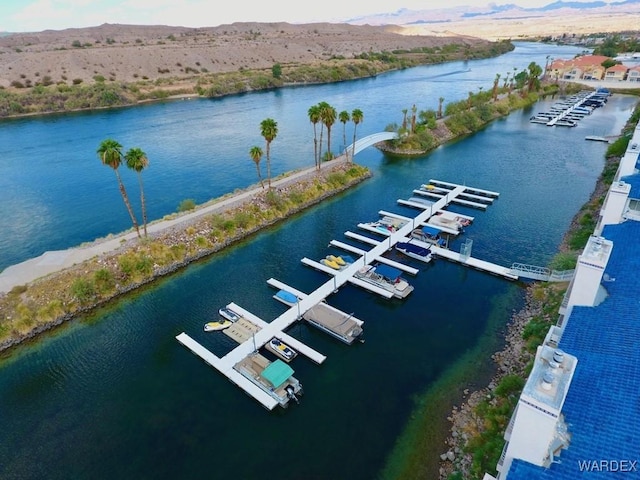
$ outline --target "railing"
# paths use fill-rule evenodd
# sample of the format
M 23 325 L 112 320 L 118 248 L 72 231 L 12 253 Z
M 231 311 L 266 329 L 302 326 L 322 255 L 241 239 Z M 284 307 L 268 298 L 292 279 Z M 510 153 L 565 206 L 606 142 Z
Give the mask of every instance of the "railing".
M 379 133 L 370 135 L 366 137 L 359 139 L 354 143 L 350 145 L 345 148 L 344 153 L 348 155 L 354 155 L 358 153 L 368 147 L 380 142 L 394 139 L 398 137 L 398 134 L 395 132 L 381 132 Z
M 573 277 L 575 270 L 558 271 L 554 270 L 553 271 L 546 267 L 535 266 L 519 263 L 513 263 L 510 269 L 512 274 L 531 279 L 552 282 L 563 282 L 570 281 Z

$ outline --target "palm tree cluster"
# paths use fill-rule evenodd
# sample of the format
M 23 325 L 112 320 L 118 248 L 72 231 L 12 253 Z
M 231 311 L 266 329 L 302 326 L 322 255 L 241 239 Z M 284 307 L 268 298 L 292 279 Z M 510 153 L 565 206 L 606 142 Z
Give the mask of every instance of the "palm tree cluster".
M 142 171 L 149 165 L 149 161 L 145 152 L 141 149 L 137 147 L 133 147 L 123 154 L 122 152 L 123 148 L 121 144 L 113 139 L 109 138 L 102 141 L 97 150 L 98 156 L 103 164 L 112 168 L 116 176 L 120 192 L 139 239 L 141 236 L 138 222 L 134 213 L 125 188 L 118 170 L 124 160 L 128 168 L 135 171 L 138 176 L 144 232 L 145 238 L 147 235 L 147 217 L 142 176 Z
M 346 150 L 346 125 L 350 120 L 354 122 L 354 143 L 355 141 L 355 128 L 363 119 L 363 113 L 358 109 L 354 109 L 350 114 L 346 109 L 337 114 L 337 109 L 324 101 L 312 106 L 308 110 L 308 117 L 313 126 L 314 134 L 314 162 L 317 169 L 319 170 L 323 158 L 326 160 L 331 160 L 334 156 L 331 150 L 331 130 L 337 119 L 343 124 L 343 139 L 344 147 Z M 327 151 L 323 157 L 322 152 L 323 136 L 325 128 L 327 133 Z M 317 127 L 320 123 L 320 134 L 318 140 Z M 348 152 L 345 152 L 348 158 Z

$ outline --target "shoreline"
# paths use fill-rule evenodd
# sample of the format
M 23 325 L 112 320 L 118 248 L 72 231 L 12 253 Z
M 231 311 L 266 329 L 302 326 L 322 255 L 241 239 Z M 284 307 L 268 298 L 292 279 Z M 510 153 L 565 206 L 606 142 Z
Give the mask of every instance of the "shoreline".
M 324 187 L 312 197 L 292 206 L 285 212 L 233 231 L 227 235 L 202 242 L 200 233 L 206 228 L 211 228 L 211 217 L 241 212 L 257 207 L 266 209 L 263 196 L 269 191 L 259 185 L 215 199 L 205 205 L 167 220 L 161 220 L 149 224 L 150 237 L 138 239 L 134 230 L 92 241 L 88 246 L 73 247 L 62 251 L 47 252 L 39 257 L 9 267 L 0 273 L 0 308 L 7 306 L 14 296 L 22 303 L 26 297 L 37 307 L 38 313 L 57 301 L 57 307 L 46 321 L 30 319 L 24 329 L 13 328 L 10 336 L 0 342 L 0 352 L 5 352 L 66 322 L 82 316 L 157 280 L 172 274 L 260 231 L 342 192 L 371 177 L 371 171 L 340 156 L 333 160 L 322 164 L 319 171 L 315 167 L 288 173 L 272 181 L 272 192 L 286 199 L 287 192 L 295 193 L 311 185 Z M 57 297 L 69 297 L 69 291 L 77 280 L 97 269 L 115 271 L 121 267 L 119 261 L 122 257 L 135 254 L 146 248 L 152 249 L 159 246 L 168 252 L 177 247 L 183 255 L 163 265 L 154 264 L 150 272 L 122 285 L 117 283 L 106 293 L 93 295 L 87 302 L 67 299 L 61 303 Z M 336 184 L 330 182 L 331 175 L 343 175 L 344 182 Z M 12 321 L 8 306 L 3 315 L 5 323 Z M 346 172 L 356 169 L 356 176 L 349 176 Z M 20 315 L 19 308 L 13 308 L 13 315 Z
M 472 455 L 464 450 L 472 433 L 481 431 L 483 418 L 476 413 L 476 407 L 487 398 L 496 398 L 494 393 L 501 380 L 510 375 L 521 377 L 526 381 L 526 371 L 528 365 L 535 355 L 527 350 L 527 342 L 523 337 L 524 329 L 532 319 L 543 317 L 552 325 L 557 321 L 557 311 L 552 319 L 544 310 L 545 300 L 536 296 L 536 291 L 544 282 L 534 281 L 526 286 L 523 297 L 524 305 L 510 316 L 504 336 L 504 346 L 490 356 L 495 373 L 487 385 L 472 391 L 466 388 L 460 405 L 453 405 L 447 419 L 450 424 L 449 432 L 443 446 L 445 450 L 440 456 L 439 480 L 448 480 L 458 472 L 464 479 L 469 478 L 470 468 L 473 461 Z M 565 253 L 570 251 L 569 242 L 570 236 L 580 228 L 579 221 L 583 214 L 582 207 L 574 216 L 557 249 L 557 253 Z M 601 174 L 595 183 L 594 188 L 585 205 L 593 204 L 606 195 L 608 188 Z M 605 158 L 604 170 L 610 160 Z

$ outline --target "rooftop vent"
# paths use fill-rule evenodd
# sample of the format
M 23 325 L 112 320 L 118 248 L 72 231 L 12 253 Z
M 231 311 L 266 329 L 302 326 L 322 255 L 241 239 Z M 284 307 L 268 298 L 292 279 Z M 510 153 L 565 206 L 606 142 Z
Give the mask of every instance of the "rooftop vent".
M 551 390 L 554 378 L 555 378 L 552 372 L 547 372 L 543 375 L 542 379 L 542 383 L 541 385 L 542 389 L 547 390 Z
M 564 359 L 564 353 L 562 350 L 558 349 L 554 351 L 553 357 L 553 361 L 559 363 L 557 364 L 562 364 Z

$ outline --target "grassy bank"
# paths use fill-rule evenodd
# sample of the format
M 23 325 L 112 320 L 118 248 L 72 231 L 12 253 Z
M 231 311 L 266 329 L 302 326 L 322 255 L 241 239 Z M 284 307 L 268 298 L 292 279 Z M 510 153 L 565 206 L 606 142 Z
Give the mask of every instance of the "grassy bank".
M 371 174 L 367 168 L 351 163 L 344 163 L 311 175 L 278 188 L 260 189 L 247 200 L 236 206 L 198 217 L 184 225 L 164 230 L 154 236 L 124 243 L 117 251 L 97 257 L 26 285 L 16 287 L 0 298 L 0 350 L 4 350 L 81 314 L 87 312 L 158 278 L 172 273 L 195 261 L 205 258 L 231 244 L 247 237 L 263 228 L 281 221 L 368 178 Z

